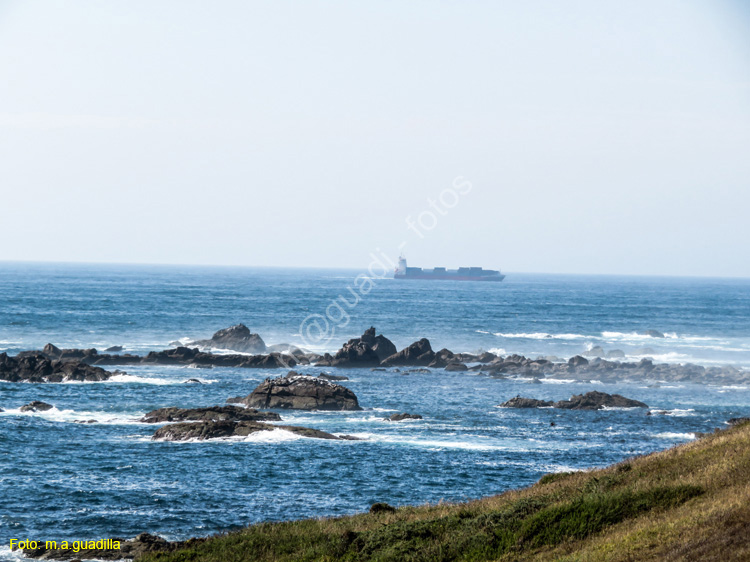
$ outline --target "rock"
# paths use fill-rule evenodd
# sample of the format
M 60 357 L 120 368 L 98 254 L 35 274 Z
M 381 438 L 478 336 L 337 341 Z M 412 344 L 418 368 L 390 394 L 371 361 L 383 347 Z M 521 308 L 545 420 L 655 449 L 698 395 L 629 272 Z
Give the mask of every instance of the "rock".
M 497 357 L 496 355 L 490 352 L 483 352 L 477 357 L 477 361 L 481 363 L 488 363 L 498 358 Z
M 371 514 L 396 512 L 396 508 L 386 503 L 382 502 L 379 502 L 372 504 L 369 510 Z
M 432 363 L 436 356 L 431 347 L 429 340 L 424 338 L 413 343 L 406 348 L 397 353 L 393 354 L 382 361 L 382 366 L 427 366 Z
M 298 347 L 291 344 L 282 343 L 265 347 L 267 352 L 273 352 L 284 353 L 290 355 L 305 355 L 304 351 Z
M 666 336 L 661 332 L 656 330 L 650 329 L 640 333 L 643 335 L 649 336 L 655 338 L 663 338 Z
M 583 355 L 591 357 L 604 357 L 605 355 L 605 351 L 602 347 L 597 345 L 586 351 L 581 355 Z
M 408 419 L 423 419 L 422 416 L 417 414 L 402 413 L 400 414 L 394 414 L 390 416 L 387 420 L 392 421 L 400 421 Z
M 455 372 L 466 371 L 469 369 L 468 368 L 465 364 L 461 363 L 450 363 L 445 366 L 445 370 L 448 371 Z
M 396 352 L 395 345 L 382 335 L 376 335 L 375 327 L 371 327 L 365 331 L 361 337 L 349 340 L 333 357 L 325 357 L 316 364 L 334 367 L 345 368 L 378 366 L 382 360 Z
M 142 363 L 151 364 L 165 364 L 169 365 L 186 364 L 195 368 L 209 368 L 213 366 L 247 368 L 264 368 L 293 367 L 298 363 L 292 356 L 288 356 L 277 353 L 272 353 L 265 355 L 237 355 L 233 354 L 219 355 L 202 352 L 197 348 L 189 348 L 185 346 L 157 352 L 151 352 L 146 356 L 138 360 Z M 115 358 L 119 356 L 110 356 L 104 361 Z
M 200 380 L 193 378 L 183 381 L 183 384 L 203 384 Z
M 208 421 L 179 423 L 163 426 L 154 433 L 152 440 L 178 441 L 193 440 L 204 440 L 209 439 L 247 436 L 257 432 L 281 429 L 305 437 L 336 440 L 344 437 L 338 437 L 332 434 L 318 430 L 299 426 L 283 426 L 251 421 L 225 421 Z M 350 436 L 345 437 L 351 440 L 357 439 Z
M 635 400 L 629 399 L 617 394 L 612 395 L 596 391 L 592 391 L 585 394 L 572 396 L 569 400 L 559 401 L 552 405 L 556 408 L 578 410 L 598 410 L 607 407 L 619 407 L 623 408 L 648 407 L 645 403 Z
M 33 401 L 28 404 L 21 406 L 20 411 L 23 412 L 32 411 L 30 412 L 43 411 L 47 411 L 53 408 L 53 406 L 47 403 L 40 401 Z
M 640 348 L 634 351 L 634 355 L 642 355 L 651 356 L 656 355 L 656 351 L 652 348 L 648 347 L 643 347 L 645 348 Z
M 363 334 L 360 339 L 364 343 L 368 344 L 377 355 L 381 361 L 397 352 L 396 346 L 388 339 L 382 335 L 376 335 L 376 331 L 374 327 L 370 327 Z
M 619 407 L 623 408 L 644 407 L 649 407 L 642 402 L 629 399 L 617 394 L 612 395 L 596 391 L 592 391 L 582 395 L 574 395 L 568 400 L 563 400 L 555 402 L 525 398 L 518 396 L 500 405 L 500 407 L 519 408 L 530 408 L 547 407 L 551 406 L 555 408 L 577 410 L 598 410 L 604 407 Z
M 588 365 L 589 361 L 583 357 L 578 355 L 569 359 L 568 363 L 569 367 L 575 368 Z
M 263 353 L 267 350 L 265 343 L 259 335 L 250 331 L 248 327 L 243 324 L 239 324 L 217 331 L 210 340 L 199 340 L 191 343 L 192 345 L 237 351 L 243 353 Z
M 619 358 L 625 358 L 625 354 L 622 350 L 616 349 L 613 350 L 611 350 L 606 353 L 606 358 L 610 359 Z
M 105 352 L 120 352 L 124 350 L 123 346 L 116 345 L 105 349 Z
M 533 408 L 548 407 L 553 405 L 553 401 L 546 401 L 517 396 L 499 405 L 499 407 L 508 408 L 521 408 L 519 409 Z
M 735 426 L 750 422 L 750 417 L 740 417 L 736 418 L 732 418 L 727 421 L 727 423 L 731 426 Z
M 214 365 L 207 364 L 191 363 L 187 365 L 187 368 L 202 369 L 212 369 Z
M 45 540 L 37 541 L 40 546 L 36 549 L 23 549 L 24 556 L 34 559 L 57 560 L 63 560 L 73 562 L 83 560 L 131 560 L 153 552 L 167 552 L 196 546 L 204 542 L 206 538 L 192 538 L 186 541 L 174 542 L 169 542 L 163 538 L 145 533 L 141 533 L 133 539 L 127 541 L 119 538 L 87 542 L 87 544 L 92 543 L 93 548 L 73 549 L 47 549 Z
M 146 423 L 156 423 L 190 421 L 280 421 L 281 417 L 277 413 L 271 412 L 262 412 L 252 409 L 234 406 L 216 406 L 212 407 L 187 409 L 173 407 L 162 408 L 147 413 L 140 421 Z
M 273 379 L 267 379 L 257 387 L 241 401 L 251 408 L 270 409 L 278 408 L 285 409 L 322 410 L 361 410 L 356 395 L 346 387 L 314 377 L 303 376 L 281 377 Z
M 109 379 L 112 374 L 103 369 L 86 364 L 79 360 L 68 360 L 52 359 L 41 352 L 31 352 L 15 357 L 10 357 L 5 353 L 0 353 L 0 380 L 11 382 L 31 382 L 35 383 L 52 382 L 83 381 L 101 381 Z
M 345 376 L 341 376 L 326 374 L 328 373 L 322 373 L 318 375 L 318 379 L 319 378 L 330 381 L 344 381 L 349 380 L 349 378 Z

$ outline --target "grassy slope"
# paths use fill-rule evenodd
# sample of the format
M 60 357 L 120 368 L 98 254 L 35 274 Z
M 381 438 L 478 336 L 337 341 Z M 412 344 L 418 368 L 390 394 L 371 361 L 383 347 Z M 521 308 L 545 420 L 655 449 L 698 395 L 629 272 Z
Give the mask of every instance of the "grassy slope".
M 212 539 L 194 548 L 140 559 L 144 561 L 207 561 L 226 562 L 260 560 L 405 560 L 422 561 L 459 560 L 687 560 L 713 561 L 750 560 L 750 424 L 744 424 L 669 450 L 633 459 L 602 470 L 547 476 L 528 488 L 468 503 L 400 508 L 396 511 L 337 518 L 254 525 L 240 531 Z

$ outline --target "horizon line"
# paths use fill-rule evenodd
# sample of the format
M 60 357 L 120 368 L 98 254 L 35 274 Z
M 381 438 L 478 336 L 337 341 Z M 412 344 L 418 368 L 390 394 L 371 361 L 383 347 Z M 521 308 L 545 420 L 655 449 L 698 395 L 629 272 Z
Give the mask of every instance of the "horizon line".
M 0 259 L 0 264 L 54 265 L 71 266 L 123 266 L 146 267 L 185 268 L 249 269 L 304 270 L 313 270 L 366 271 L 366 267 L 338 266 L 300 266 L 266 265 L 212 264 L 186 263 L 132 262 L 108 261 L 80 261 L 58 260 L 10 260 Z M 686 275 L 682 274 L 626 273 L 587 273 L 543 271 L 513 271 L 503 270 L 504 275 L 554 275 L 576 277 L 611 277 L 644 278 L 702 279 L 725 280 L 750 280 L 750 276 L 734 275 L 715 276 L 690 274 Z

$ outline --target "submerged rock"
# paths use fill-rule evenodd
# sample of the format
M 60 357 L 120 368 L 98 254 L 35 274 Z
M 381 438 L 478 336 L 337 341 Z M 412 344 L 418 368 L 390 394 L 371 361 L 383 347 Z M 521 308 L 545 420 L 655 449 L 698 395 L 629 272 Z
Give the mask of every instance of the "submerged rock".
M 30 412 L 43 411 L 47 411 L 55 407 L 45 402 L 39 401 L 32 401 L 30 403 L 20 407 L 20 411 L 23 412 L 32 411 Z
M 400 414 L 394 414 L 387 418 L 390 421 L 400 421 L 408 419 L 423 419 L 423 416 L 416 414 L 402 413 Z
M 271 412 L 261 412 L 255 409 L 246 408 L 235 406 L 216 406 L 212 407 L 187 409 L 172 407 L 162 408 L 147 413 L 140 421 L 146 423 L 156 423 L 186 421 L 280 421 L 281 417 L 277 413 Z
M 152 440 L 178 441 L 191 440 L 201 440 L 234 437 L 243 437 L 259 432 L 280 429 L 301 436 L 312 438 L 337 440 L 341 439 L 356 440 L 356 438 L 349 436 L 338 437 L 332 434 L 315 429 L 298 426 L 274 425 L 251 421 L 225 421 L 184 422 L 165 426 L 160 428 L 154 433 Z
M 108 352 L 120 352 L 124 350 L 123 346 L 117 345 L 104 349 L 106 350 L 103 351 Z
M 356 395 L 348 388 L 319 378 L 306 376 L 293 376 L 267 379 L 257 387 L 241 402 L 252 408 L 269 409 L 336 410 L 361 410 Z
M 218 331 L 208 340 L 199 340 L 191 343 L 201 347 L 210 347 L 218 349 L 226 349 L 246 353 L 264 353 L 266 350 L 266 344 L 257 333 L 251 333 L 248 327 L 243 324 L 239 324 Z
M 328 373 L 322 373 L 318 375 L 318 378 L 325 380 L 332 381 L 344 381 L 349 380 L 349 377 L 341 375 L 341 376 L 326 374 Z

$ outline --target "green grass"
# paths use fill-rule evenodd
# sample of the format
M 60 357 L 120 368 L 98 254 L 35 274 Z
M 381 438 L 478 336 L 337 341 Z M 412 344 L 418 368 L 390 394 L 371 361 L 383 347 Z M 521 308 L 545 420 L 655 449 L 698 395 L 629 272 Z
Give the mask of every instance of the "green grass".
M 214 538 L 190 548 L 170 553 L 156 553 L 141 558 L 139 562 L 333 561 L 404 561 L 565 560 L 750 560 L 750 423 L 704 437 L 697 441 L 597 471 L 546 475 L 535 486 L 468 503 L 399 508 L 347 517 L 260 524 Z

